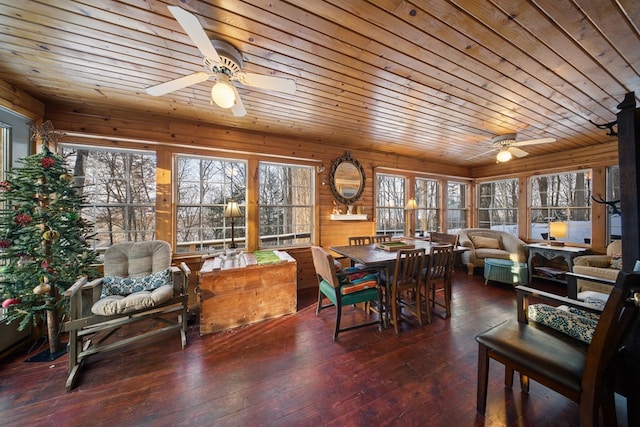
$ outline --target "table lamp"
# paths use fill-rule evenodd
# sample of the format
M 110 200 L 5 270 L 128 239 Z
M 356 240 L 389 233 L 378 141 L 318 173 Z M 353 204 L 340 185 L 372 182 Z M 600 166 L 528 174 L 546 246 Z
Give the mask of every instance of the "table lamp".
M 237 248 L 234 239 L 234 232 L 235 218 L 242 216 L 242 213 L 236 200 L 230 199 L 224 211 L 224 218 L 231 218 L 231 242 L 229 248 L 233 249 Z
M 559 242 L 555 240 L 551 240 L 552 237 L 557 239 L 558 238 L 565 238 L 567 234 L 567 224 L 563 222 L 551 222 L 549 225 L 549 233 L 550 241 L 549 241 L 552 246 L 563 246 L 565 242 Z
M 417 203 L 415 199 L 414 198 L 410 198 L 405 207 L 405 210 L 409 211 L 409 219 L 410 217 L 409 229 L 410 233 L 408 234 L 412 237 L 416 237 L 414 236 L 414 232 L 413 225 L 414 227 L 413 215 L 414 211 L 418 209 Z

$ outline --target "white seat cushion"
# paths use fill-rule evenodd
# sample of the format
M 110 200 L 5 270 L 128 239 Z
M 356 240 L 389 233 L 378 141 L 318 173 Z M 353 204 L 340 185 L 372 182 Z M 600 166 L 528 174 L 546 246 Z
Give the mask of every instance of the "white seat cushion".
M 126 296 L 118 295 L 111 295 L 100 299 L 92 306 L 91 310 L 94 314 L 108 316 L 128 313 L 143 309 L 154 307 L 172 298 L 173 294 L 173 286 L 171 284 L 161 286 L 151 291 L 143 291 L 135 292 Z

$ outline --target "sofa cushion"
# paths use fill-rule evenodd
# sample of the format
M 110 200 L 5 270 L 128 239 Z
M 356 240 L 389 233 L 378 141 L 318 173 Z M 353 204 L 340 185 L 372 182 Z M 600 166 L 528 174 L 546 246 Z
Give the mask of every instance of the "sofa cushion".
M 169 283 L 151 291 L 145 290 L 133 293 L 126 296 L 120 295 L 112 295 L 101 298 L 92 306 L 91 310 L 94 314 L 106 316 L 124 314 L 153 307 L 163 303 L 173 297 L 173 286 Z
M 501 249 L 500 240 L 496 238 L 487 237 L 483 236 L 475 235 L 469 236 L 473 243 L 475 248 L 499 249 Z
M 101 298 L 114 295 L 119 295 L 124 296 L 141 291 L 152 291 L 164 285 L 171 284 L 171 269 L 167 268 L 158 272 L 140 277 L 129 277 L 107 276 L 103 278 L 103 283 L 102 287 Z

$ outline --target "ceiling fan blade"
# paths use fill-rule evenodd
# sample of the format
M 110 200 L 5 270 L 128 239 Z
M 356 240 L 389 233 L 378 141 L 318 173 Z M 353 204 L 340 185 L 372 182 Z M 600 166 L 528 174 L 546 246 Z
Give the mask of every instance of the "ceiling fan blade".
M 232 86 L 234 91 L 235 97 L 235 102 L 231 109 L 232 112 L 235 117 L 242 117 L 246 115 L 247 113 L 242 101 L 240 95 L 235 87 L 236 86 Z
M 291 94 L 295 94 L 296 90 L 296 84 L 295 80 L 286 78 L 242 72 L 235 73 L 234 79 L 238 81 L 243 85 L 276 91 Z
M 464 160 L 472 160 L 477 158 L 482 157 L 491 153 L 499 149 L 497 148 L 486 151 L 480 154 L 470 157 Z
M 529 153 L 525 151 L 513 146 L 510 146 L 506 149 L 514 156 L 520 158 L 528 155 Z
M 555 142 L 557 140 L 554 138 L 546 137 L 548 138 L 544 138 L 529 140 L 521 141 L 510 144 L 510 146 L 523 146 L 539 144 Z
M 193 74 L 189 75 L 157 85 L 147 88 L 146 91 L 149 95 L 156 96 L 160 96 L 173 91 L 181 89 L 194 84 L 206 81 L 209 77 L 209 74 L 205 72 L 198 72 Z
M 168 6 L 170 11 L 192 41 L 204 56 L 217 64 L 221 62 L 221 60 L 217 52 L 211 43 L 202 26 L 196 16 L 189 12 L 177 6 L 172 6 Z

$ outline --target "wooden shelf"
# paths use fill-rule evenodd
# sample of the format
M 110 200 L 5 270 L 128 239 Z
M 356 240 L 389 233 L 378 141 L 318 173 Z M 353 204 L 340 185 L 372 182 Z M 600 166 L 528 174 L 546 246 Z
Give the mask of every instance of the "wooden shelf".
M 330 219 L 333 220 L 357 220 L 361 221 L 364 220 L 368 220 L 368 215 L 366 214 L 331 214 Z

